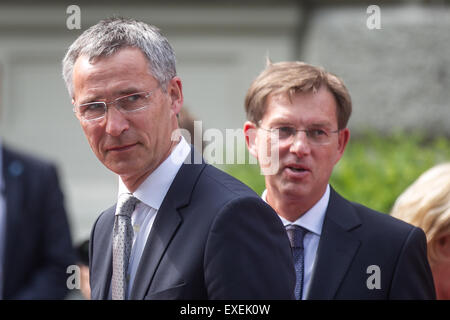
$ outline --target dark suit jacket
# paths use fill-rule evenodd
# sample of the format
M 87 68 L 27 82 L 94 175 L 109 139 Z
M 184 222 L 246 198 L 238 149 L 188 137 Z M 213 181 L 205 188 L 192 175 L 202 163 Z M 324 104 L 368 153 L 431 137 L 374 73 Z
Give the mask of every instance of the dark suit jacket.
M 331 188 L 330 199 L 325 218 L 317 254 L 315 268 L 309 292 L 308 299 L 435 299 L 435 294 L 432 276 L 427 258 L 426 238 L 424 233 L 421 229 L 384 214 L 374 211 L 359 204 L 348 202 Z M 367 282 L 369 277 L 377 275 L 371 269 L 367 274 L 367 268 L 372 265 L 379 266 L 380 284 L 380 289 L 368 289 Z M 368 282 L 374 284 L 373 277 Z
M 212 166 L 204 164 L 183 164 L 173 182 L 158 212 L 144 250 L 130 295 L 130 299 L 293 299 L 295 273 L 287 235 L 277 214 L 251 190 L 239 181 Z M 110 286 L 112 270 L 112 235 L 115 206 L 101 213 L 93 228 L 90 244 L 90 274 L 92 295 L 93 299 L 110 299 Z
M 23 154 L 17 153 L 3 147 L 3 174 L 5 186 L 3 193 L 6 201 L 6 214 L 5 241 L 3 263 L 3 299 L 63 299 L 67 292 L 66 280 L 67 280 L 66 268 L 75 262 L 70 233 L 66 214 L 63 203 L 63 195 L 60 188 L 55 167 L 48 163 Z

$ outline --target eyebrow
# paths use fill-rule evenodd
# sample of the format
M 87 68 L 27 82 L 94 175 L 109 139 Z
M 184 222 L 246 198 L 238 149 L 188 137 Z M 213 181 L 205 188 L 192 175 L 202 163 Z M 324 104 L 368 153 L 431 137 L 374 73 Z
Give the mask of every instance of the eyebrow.
M 122 89 L 120 91 L 116 92 L 117 97 L 112 100 L 110 101 L 112 101 L 123 96 L 140 92 L 145 92 L 134 87 L 128 87 L 130 88 Z M 97 95 L 93 95 L 91 96 L 86 97 L 88 98 L 81 100 L 84 101 L 80 103 L 80 105 L 83 104 L 95 102 L 105 102 L 108 100 L 98 97 Z
M 292 125 L 292 122 L 285 118 L 276 118 L 269 122 L 273 125 L 275 124 L 278 125 Z
M 120 90 L 118 93 L 118 97 L 119 97 L 123 96 L 140 92 L 144 92 L 142 89 L 138 89 L 134 87 L 128 87 L 130 88 Z
M 276 118 L 271 121 L 271 125 L 284 126 L 282 125 L 290 126 L 294 126 L 294 124 L 289 119 L 283 118 Z M 309 124 L 306 125 L 306 127 L 311 128 L 317 128 L 330 127 L 333 125 L 328 121 L 321 121 L 317 122 L 313 122 Z
M 329 122 L 316 122 L 318 123 L 313 123 L 308 126 L 310 127 L 319 128 L 326 127 L 330 127 L 333 125 Z

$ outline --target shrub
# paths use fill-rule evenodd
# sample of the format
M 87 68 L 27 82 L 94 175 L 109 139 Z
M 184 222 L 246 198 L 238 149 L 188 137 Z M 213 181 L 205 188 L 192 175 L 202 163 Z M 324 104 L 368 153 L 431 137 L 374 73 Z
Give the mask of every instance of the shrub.
M 335 167 L 331 180 L 331 185 L 346 198 L 385 213 L 389 212 L 397 197 L 415 180 L 425 171 L 436 164 L 450 160 L 450 141 L 443 137 L 430 139 L 418 134 L 397 133 L 389 137 L 380 137 L 373 134 L 367 134 L 350 143 L 341 160 Z

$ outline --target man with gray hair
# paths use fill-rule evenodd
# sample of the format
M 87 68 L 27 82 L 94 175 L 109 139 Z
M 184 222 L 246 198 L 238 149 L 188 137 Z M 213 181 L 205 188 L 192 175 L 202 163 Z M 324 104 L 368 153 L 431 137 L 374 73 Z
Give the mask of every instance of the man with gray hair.
M 176 74 L 174 53 L 166 38 L 154 27 L 138 21 L 118 18 L 101 21 L 84 32 L 70 47 L 63 61 L 63 75 L 73 103 L 75 113 L 94 153 L 105 166 L 119 176 L 119 191 L 117 204 L 103 212 L 94 224 L 90 241 L 90 280 L 92 299 L 293 299 L 294 269 L 287 236 L 275 212 L 242 183 L 204 162 L 190 164 L 195 152 L 182 137 L 173 138 L 172 133 L 178 129 L 177 116 L 183 104 L 182 81 Z

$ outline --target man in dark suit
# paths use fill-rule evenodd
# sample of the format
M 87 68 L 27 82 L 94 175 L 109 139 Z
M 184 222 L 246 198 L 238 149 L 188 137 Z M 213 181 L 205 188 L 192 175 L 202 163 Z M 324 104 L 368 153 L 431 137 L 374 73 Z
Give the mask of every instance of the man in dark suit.
M 3 146 L 1 150 L 0 160 L 2 171 L 2 203 L 0 211 L 0 229 L 1 260 L 0 273 L 1 299 L 63 299 L 67 293 L 67 267 L 76 263 L 71 240 L 70 232 L 63 201 L 63 194 L 60 188 L 55 167 L 51 164 L 31 156 L 13 151 Z
M 329 186 L 329 180 L 334 166 L 342 157 L 350 135 L 347 124 L 352 109 L 350 96 L 341 79 L 319 68 L 300 62 L 281 62 L 268 65 L 252 84 L 247 93 L 245 104 L 248 121 L 243 125 L 249 152 L 257 158 L 265 176 L 266 188 L 262 197 L 275 209 L 286 228 L 291 244 L 297 274 L 295 294 L 297 299 L 434 299 L 435 295 L 432 277 L 426 255 L 426 240 L 423 230 L 344 199 Z
M 119 175 L 119 195 L 117 204 L 100 215 L 93 228 L 90 243 L 90 272 L 91 294 L 94 299 L 293 299 L 293 284 L 295 276 L 287 237 L 276 213 L 245 185 L 202 161 L 184 139 L 173 134 L 178 128 L 177 117 L 183 102 L 181 79 L 176 76 L 174 54 L 166 38 L 162 36 L 157 28 L 134 20 L 110 19 L 101 21 L 83 33 L 70 47 L 63 62 L 63 72 L 68 89 L 73 99 L 74 109 L 92 149 L 100 161 L 109 169 Z

